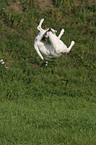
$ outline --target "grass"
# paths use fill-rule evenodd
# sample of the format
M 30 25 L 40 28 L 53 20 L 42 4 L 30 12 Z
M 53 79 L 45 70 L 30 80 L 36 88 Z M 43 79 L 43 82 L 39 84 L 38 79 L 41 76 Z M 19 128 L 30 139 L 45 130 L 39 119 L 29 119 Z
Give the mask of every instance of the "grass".
M 90 101 L 86 101 L 86 99 L 80 98 L 78 99 L 66 96 L 57 97 L 51 96 L 51 98 L 49 97 L 45 97 L 44 96 L 42 100 L 37 100 L 35 101 L 30 98 L 22 99 L 14 101 L 6 101 L 1 104 L 0 104 L 2 112 L 0 115 L 2 119 L 1 118 L 1 122 L 2 128 L 0 129 L 2 133 L 1 140 L 1 144 L 81 144 L 95 144 L 95 138 L 96 134 L 95 131 L 96 127 L 94 127 L 96 119 L 95 116 L 96 113 L 95 108 L 95 103 L 90 103 Z M 91 110 L 90 108 L 91 105 Z M 93 112 L 94 109 L 94 114 Z
M 96 5 L 95 1 L 64 1 L 54 1 L 54 4 L 52 8 L 46 8 L 42 10 L 37 1 L 33 1 L 27 0 L 19 1 L 15 0 L 5 1 L 2 0 L 0 3 L 0 59 L 3 59 L 7 68 L 0 63 L 0 144 L 4 144 L 8 145 L 12 144 L 23 145 L 39 144 L 46 145 L 64 145 L 95 145 L 96 143 L 96 96 L 96 86 L 95 88 L 96 80 L 96 55 L 95 51 L 96 37 L 95 39 L 96 31 L 96 23 L 95 21 Z M 45 19 L 43 26 L 44 28 L 48 26 L 58 30 L 58 34 L 63 27 L 65 30 L 64 36 L 61 38 L 68 47 L 73 39 L 76 43 L 69 54 L 64 54 L 59 58 L 49 62 L 48 68 L 44 64 L 40 59 L 35 50 L 33 46 L 34 42 L 34 39 L 38 33 L 36 28 L 41 18 Z

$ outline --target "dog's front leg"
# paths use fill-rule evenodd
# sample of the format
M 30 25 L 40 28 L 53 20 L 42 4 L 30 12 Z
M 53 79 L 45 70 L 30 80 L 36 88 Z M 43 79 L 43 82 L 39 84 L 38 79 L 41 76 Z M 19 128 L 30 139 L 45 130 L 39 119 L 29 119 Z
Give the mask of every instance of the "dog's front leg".
M 41 27 L 42 24 L 44 20 L 45 19 L 41 19 L 39 24 L 37 28 L 40 32 L 41 31 L 43 30 Z
M 57 37 L 60 39 L 64 32 L 64 30 L 63 28 L 60 32 L 59 36 Z

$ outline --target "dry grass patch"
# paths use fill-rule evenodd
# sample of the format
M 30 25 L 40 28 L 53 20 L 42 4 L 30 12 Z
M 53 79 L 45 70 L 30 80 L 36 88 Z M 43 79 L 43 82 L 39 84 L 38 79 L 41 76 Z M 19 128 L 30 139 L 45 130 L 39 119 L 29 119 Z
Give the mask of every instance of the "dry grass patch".
M 18 2 L 13 3 L 15 2 L 11 2 L 10 6 L 9 7 L 9 8 L 14 10 L 15 11 L 19 13 L 22 13 L 22 9 L 20 1 L 16 1 Z
M 50 8 L 54 8 L 54 5 L 52 0 L 37 0 L 35 3 L 35 5 L 39 6 L 42 11 L 47 9 Z

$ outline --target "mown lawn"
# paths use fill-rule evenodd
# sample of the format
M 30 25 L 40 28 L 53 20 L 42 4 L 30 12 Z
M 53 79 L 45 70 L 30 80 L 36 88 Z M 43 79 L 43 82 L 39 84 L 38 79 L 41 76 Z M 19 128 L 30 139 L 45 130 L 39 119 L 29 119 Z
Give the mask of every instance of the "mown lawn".
M 96 143 L 95 136 L 96 138 L 96 131 L 95 133 L 96 128 L 95 123 L 96 125 L 96 104 L 93 102 L 84 98 L 74 98 L 66 96 L 56 97 L 58 96 L 53 96 L 49 97 L 44 97 L 40 100 L 36 100 L 36 101 L 30 98 L 19 99 L 15 101 L 4 101 L 0 103 L 0 116 L 1 120 L 0 127 L 0 144 L 53 144 L 73 144 L 84 145 L 82 144 L 91 145 L 89 144 L 95 145 Z

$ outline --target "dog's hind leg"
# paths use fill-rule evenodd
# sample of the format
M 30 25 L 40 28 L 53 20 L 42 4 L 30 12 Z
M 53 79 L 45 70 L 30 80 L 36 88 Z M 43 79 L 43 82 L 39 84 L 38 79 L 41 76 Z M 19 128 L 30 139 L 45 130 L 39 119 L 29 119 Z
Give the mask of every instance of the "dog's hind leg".
M 67 47 L 67 54 L 69 52 L 75 43 L 76 42 L 72 41 L 70 46 L 69 47 L 68 49 Z

